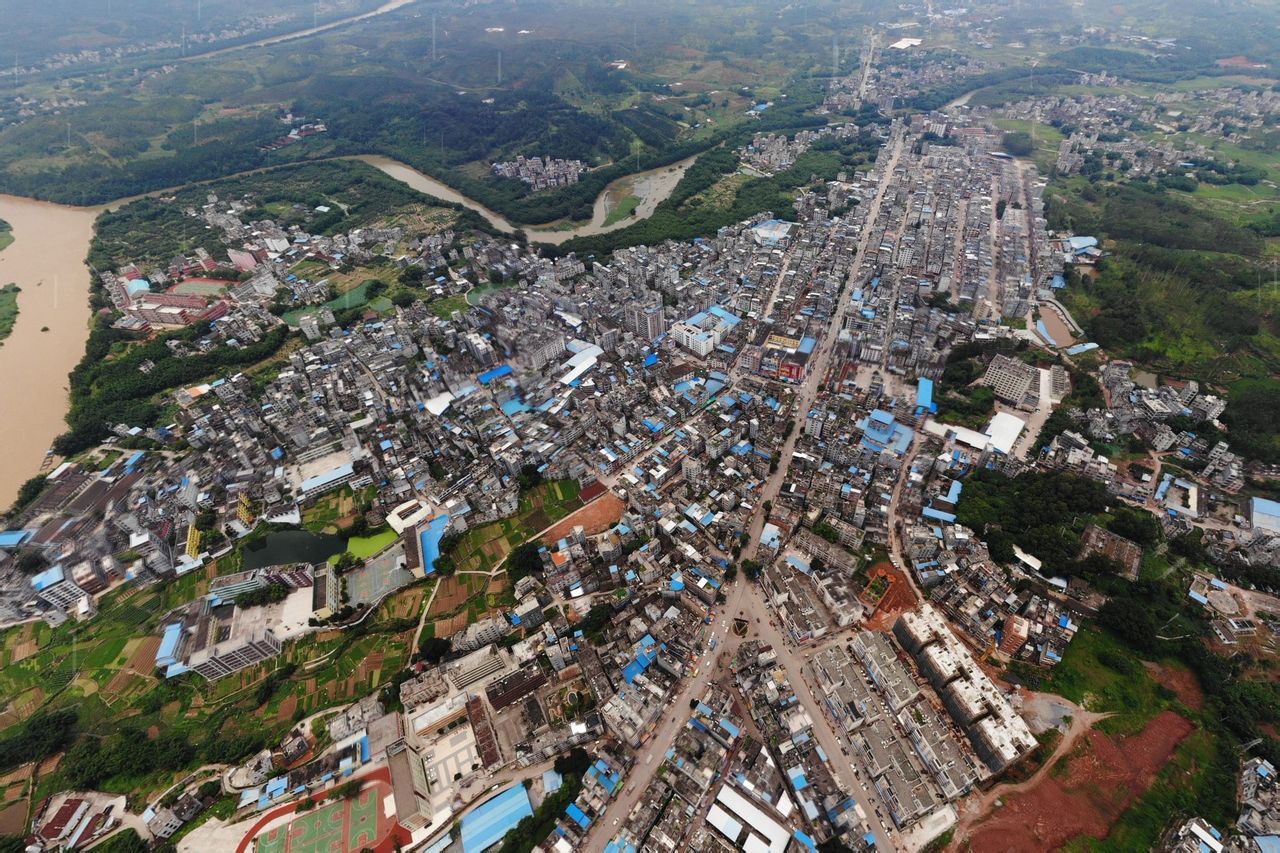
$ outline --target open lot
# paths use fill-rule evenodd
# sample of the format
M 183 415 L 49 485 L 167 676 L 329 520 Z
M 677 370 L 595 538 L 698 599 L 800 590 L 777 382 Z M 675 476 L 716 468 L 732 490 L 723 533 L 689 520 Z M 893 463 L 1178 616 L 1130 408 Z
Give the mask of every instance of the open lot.
M 589 536 L 606 531 L 617 524 L 625 509 L 625 503 L 612 492 L 608 492 L 586 506 L 574 512 L 552 527 L 541 539 L 547 542 L 553 542 L 566 535 L 576 526 L 581 525 Z
M 875 610 L 867 625 L 874 630 L 889 630 L 898 616 L 916 606 L 915 596 L 909 584 L 899 571 L 889 562 L 880 562 L 868 569 L 869 583 L 862 596 L 867 603 L 875 602 Z
M 1091 731 L 1076 750 L 1030 789 L 1009 797 L 992 817 L 976 826 L 965 842 L 972 851 L 1052 850 L 1081 837 L 1105 838 L 1120 815 L 1146 792 L 1180 743 L 1193 731 L 1193 725 L 1182 717 L 1167 710 L 1154 718 L 1141 733 L 1117 739 L 1097 731 Z

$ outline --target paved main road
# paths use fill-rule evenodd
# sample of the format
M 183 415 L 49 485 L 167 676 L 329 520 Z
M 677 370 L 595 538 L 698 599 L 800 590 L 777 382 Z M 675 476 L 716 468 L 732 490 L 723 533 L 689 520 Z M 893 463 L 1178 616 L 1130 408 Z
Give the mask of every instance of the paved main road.
M 744 579 L 730 586 L 726 603 L 718 608 L 714 631 L 722 638 L 716 659 L 703 659 L 695 676 L 684 679 L 652 734 L 636 754 L 636 761 L 621 794 L 610 802 L 603 815 L 593 826 L 586 839 L 586 849 L 601 849 L 646 793 L 667 749 L 689 717 L 689 701 L 701 697 L 708 684 L 722 674 L 743 641 L 724 627 L 741 613 L 748 624 L 748 638 L 773 646 L 799 700 L 813 720 L 813 735 L 828 757 L 838 781 L 862 809 L 879 840 L 879 850 L 896 850 L 885 825 L 875 816 L 878 808 L 884 811 L 873 789 L 868 790 L 856 774 L 821 705 L 805 679 L 804 652 L 794 647 L 770 622 L 771 612 L 757 585 Z M 783 444 L 777 470 L 765 483 L 749 528 L 743 559 L 756 557 L 767 514 L 762 505 L 776 498 L 785 478 L 800 430 L 800 420 L 812 405 L 830 369 L 837 339 L 850 303 L 842 294 L 836 312 L 811 361 L 808 375 L 797 391 L 792 410 L 798 424 Z M 850 280 L 858 276 L 872 232 L 904 146 L 904 134 L 897 130 L 891 139 L 873 202 L 865 207 L 865 217 L 854 261 L 850 268 Z

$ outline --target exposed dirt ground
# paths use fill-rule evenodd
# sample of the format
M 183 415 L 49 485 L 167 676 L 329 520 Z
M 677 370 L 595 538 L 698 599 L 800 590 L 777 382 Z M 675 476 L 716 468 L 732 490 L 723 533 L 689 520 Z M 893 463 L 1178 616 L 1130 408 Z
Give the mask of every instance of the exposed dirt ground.
M 885 577 L 891 584 L 880 600 L 876 609 L 866 626 L 869 630 L 882 631 L 890 630 L 899 615 L 914 608 L 917 604 L 915 595 L 905 577 L 890 562 L 881 562 L 872 566 L 868 573 L 870 578 Z
M 622 516 L 625 508 L 623 501 L 610 491 L 597 499 L 566 517 L 556 524 L 541 538 L 545 542 L 553 542 L 567 535 L 575 526 L 582 525 L 587 535 L 598 534 L 614 526 Z
M 1202 709 L 1204 701 L 1203 693 L 1196 678 L 1189 670 L 1165 666 L 1144 661 L 1144 666 L 1157 682 L 1175 693 L 1180 701 L 1189 708 L 1196 710 Z
M 1031 787 L 1007 797 L 993 815 L 956 842 L 978 853 L 989 851 L 1037 851 L 1057 849 L 1072 839 L 1087 836 L 1105 838 L 1114 822 L 1149 786 L 1179 744 L 1194 729 L 1191 723 L 1169 710 L 1157 715 L 1141 733 L 1116 740 L 1098 731 L 1089 731 L 1077 749 L 1063 759 L 1067 764 L 1041 776 Z

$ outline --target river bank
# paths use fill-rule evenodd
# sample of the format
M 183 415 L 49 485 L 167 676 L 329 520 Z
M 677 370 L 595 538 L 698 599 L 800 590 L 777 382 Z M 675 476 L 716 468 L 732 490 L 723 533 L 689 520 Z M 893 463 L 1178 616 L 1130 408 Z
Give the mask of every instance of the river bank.
M 67 376 L 83 356 L 90 326 L 89 298 L 92 282 L 86 262 L 97 216 L 144 196 L 134 196 L 94 207 L 77 207 L 0 194 L 0 218 L 11 227 L 12 243 L 0 251 L 0 287 L 14 282 L 21 289 L 17 299 L 18 318 L 0 350 L 0 500 L 0 512 L 7 508 L 23 482 L 49 468 L 57 460 L 45 454 L 55 438 L 67 429 L 64 420 L 69 405 Z M 532 241 L 559 244 L 575 237 L 607 233 L 651 216 L 659 203 L 670 195 L 696 155 L 669 165 L 627 176 L 611 183 L 596 197 L 591 221 L 580 224 L 530 226 L 522 229 Z M 472 209 L 501 231 L 513 232 L 520 228 L 498 213 L 461 194 L 444 183 L 394 159 L 371 155 L 347 158 L 362 161 L 418 191 Z M 634 214 L 606 224 L 611 207 L 628 194 L 641 199 Z M 150 196 L 169 194 L 183 187 L 172 187 L 146 194 Z
M 597 235 L 620 229 L 651 216 L 659 203 L 668 197 L 698 155 L 694 155 L 672 164 L 622 177 L 608 184 L 595 199 L 591 221 L 575 225 L 570 223 L 521 226 L 512 223 L 499 213 L 464 195 L 441 181 L 397 160 L 379 155 L 362 155 L 350 158 L 372 166 L 418 191 L 466 207 L 483 217 L 491 226 L 506 232 L 523 231 L 530 241 L 557 245 L 577 237 Z M 634 214 L 612 223 L 606 222 L 616 200 L 632 194 L 640 199 Z

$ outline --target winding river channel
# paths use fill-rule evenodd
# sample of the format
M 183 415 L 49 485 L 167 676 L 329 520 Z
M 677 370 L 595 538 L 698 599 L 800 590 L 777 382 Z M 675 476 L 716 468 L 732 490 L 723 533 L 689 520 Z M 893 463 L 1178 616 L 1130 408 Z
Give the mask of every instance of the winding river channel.
M 64 417 L 68 407 L 68 374 L 82 357 L 90 326 L 88 299 L 92 283 L 86 261 L 96 219 L 101 213 L 132 201 L 133 197 L 93 207 L 77 207 L 0 194 L 0 218 L 11 225 L 14 242 L 0 253 L 0 285 L 15 283 L 22 289 L 18 296 L 19 314 L 11 334 L 0 344 L 0 511 L 7 507 L 25 480 L 51 467 L 56 460 L 46 455 L 54 438 L 65 430 Z M 529 239 L 556 245 L 574 237 L 600 234 L 626 226 L 651 215 L 659 202 L 668 197 L 694 158 L 690 157 L 674 164 L 624 177 L 610 184 L 596 198 L 591 221 L 573 226 L 524 226 Z M 509 232 L 521 227 L 443 183 L 396 160 L 375 156 L 355 157 L 422 193 L 475 210 L 496 228 Z M 633 215 L 608 224 L 609 212 L 628 195 L 641 199 Z M 151 195 L 170 193 L 179 188 L 167 188 Z

